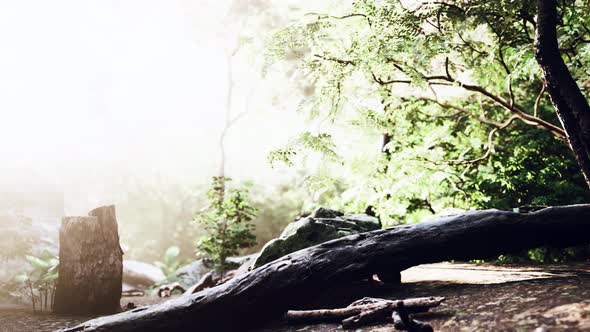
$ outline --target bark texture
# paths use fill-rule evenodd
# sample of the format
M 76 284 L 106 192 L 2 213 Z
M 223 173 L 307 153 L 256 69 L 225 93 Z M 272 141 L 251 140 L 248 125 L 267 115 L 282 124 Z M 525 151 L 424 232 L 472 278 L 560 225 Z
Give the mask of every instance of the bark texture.
M 557 23 L 557 0 L 537 0 L 537 19 L 535 41 L 535 56 L 541 69 L 544 84 L 566 134 L 570 146 L 581 169 L 587 184 L 590 188 L 590 106 L 581 91 L 562 58 L 559 50 L 556 27 Z
M 64 217 L 60 231 L 60 258 L 59 273 L 55 301 L 55 311 L 64 314 L 112 314 L 121 311 L 120 303 L 122 288 L 122 251 L 119 245 L 119 238 L 114 206 L 105 206 L 91 211 L 89 217 Z
M 345 308 L 329 309 L 303 310 L 291 310 L 286 313 L 285 317 L 289 323 L 303 323 L 326 322 L 342 321 L 344 319 L 359 315 L 365 312 L 371 312 L 383 310 L 385 311 L 378 315 L 377 320 L 391 316 L 392 311 L 397 310 L 400 306 L 412 313 L 428 311 L 430 308 L 438 306 L 446 299 L 442 297 L 426 297 L 422 298 L 416 298 L 401 300 L 390 300 L 367 298 L 356 302 Z
M 288 310 L 310 299 L 322 289 L 335 284 L 368 278 L 377 273 L 389 273 L 403 270 L 415 265 L 451 260 L 464 260 L 488 257 L 545 245 L 564 246 L 588 243 L 590 231 L 590 205 L 575 205 L 560 207 L 552 207 L 528 214 L 494 210 L 472 211 L 460 215 L 439 218 L 417 224 L 407 225 L 348 236 L 295 252 L 231 280 L 224 284 L 163 303 L 89 321 L 65 331 L 226 331 L 244 330 L 246 326 L 257 324 L 281 316 Z

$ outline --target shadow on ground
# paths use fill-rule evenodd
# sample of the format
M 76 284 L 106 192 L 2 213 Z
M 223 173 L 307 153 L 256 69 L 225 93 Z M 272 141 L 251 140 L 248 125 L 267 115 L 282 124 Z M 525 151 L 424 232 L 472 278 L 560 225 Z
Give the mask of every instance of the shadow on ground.
M 590 331 L 590 262 L 573 264 L 542 266 L 505 266 L 441 263 L 418 266 L 403 272 L 402 277 L 403 284 L 398 286 L 381 285 L 369 282 L 358 282 L 327 290 L 301 308 L 309 309 L 345 306 L 357 299 L 367 296 L 394 299 L 428 296 L 443 296 L 448 299 L 444 304 L 428 313 L 422 314 L 419 319 L 430 323 L 438 331 L 532 331 L 538 327 L 545 327 L 550 331 Z M 57 329 L 76 325 L 92 317 L 67 317 L 44 314 L 32 314 L 28 308 L 0 305 L 0 332 L 53 331 Z M 343 331 L 338 325 L 332 324 L 287 326 L 281 322 L 271 322 L 268 326 L 254 331 L 261 332 L 316 332 Z M 139 305 L 152 303 L 161 299 L 144 297 L 146 298 L 122 298 L 122 305 L 132 302 Z M 361 332 L 378 332 L 393 331 L 392 325 L 378 325 L 355 330 Z
M 590 263 L 542 266 L 504 266 L 443 263 L 424 265 L 402 272 L 403 285 L 397 286 L 377 285 L 366 282 L 328 290 L 311 303 L 306 305 L 304 309 L 346 306 L 353 301 L 365 296 L 395 299 L 429 296 L 443 296 L 447 298 L 446 303 L 430 312 L 415 317 L 431 324 L 436 331 L 532 331 L 538 327 L 544 327 L 550 331 L 590 331 Z M 276 321 L 263 329 L 255 330 L 261 332 L 318 332 L 343 331 L 337 324 L 329 324 L 288 326 Z M 393 331 L 392 325 L 378 325 L 356 330 L 360 332 L 376 331 Z

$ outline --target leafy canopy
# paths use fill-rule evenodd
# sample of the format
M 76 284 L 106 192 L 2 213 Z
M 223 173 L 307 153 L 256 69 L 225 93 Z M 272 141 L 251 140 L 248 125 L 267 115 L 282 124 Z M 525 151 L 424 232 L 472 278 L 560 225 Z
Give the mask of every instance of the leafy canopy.
M 371 205 L 386 223 L 413 221 L 448 208 L 493 208 L 509 209 L 523 205 L 568 204 L 586 201 L 590 198 L 566 142 L 564 133 L 542 86 L 533 51 L 535 1 L 427 1 L 361 0 L 327 13 L 310 13 L 275 35 L 268 51 L 270 62 L 300 73 L 305 79 L 297 83 L 303 97 L 299 108 L 318 122 L 329 120 L 358 134 L 346 136 L 346 140 L 384 140 L 383 149 L 363 149 L 343 160 L 346 170 L 339 168 L 345 191 L 332 199 L 334 203 L 348 209 L 361 211 Z M 564 59 L 581 86 L 588 87 L 590 80 L 590 5 L 588 1 L 564 1 L 560 3 L 559 37 Z M 271 159 L 290 163 L 305 150 L 326 151 L 329 157 L 337 156 L 342 142 L 333 141 L 329 129 L 313 134 L 306 133 L 283 149 L 271 154 Z

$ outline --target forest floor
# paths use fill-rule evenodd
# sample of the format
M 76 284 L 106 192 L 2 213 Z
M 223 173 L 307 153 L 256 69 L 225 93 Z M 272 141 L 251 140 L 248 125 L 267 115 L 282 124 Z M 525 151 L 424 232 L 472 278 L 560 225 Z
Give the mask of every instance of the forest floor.
M 360 282 L 332 289 L 328 289 L 303 308 L 310 309 L 345 306 L 357 299 L 367 296 L 394 299 L 428 296 L 444 296 L 447 300 L 441 306 L 421 315 L 416 315 L 417 319 L 430 323 L 436 331 L 530 331 L 543 326 L 549 331 L 590 331 L 590 262 L 583 263 L 537 266 L 445 263 L 422 265 L 402 272 L 402 285 L 392 286 L 367 282 Z M 90 317 L 67 317 L 44 314 L 32 314 L 28 308 L 0 305 L 0 332 L 54 331 L 59 328 L 76 325 Z M 262 332 L 322 332 L 343 331 L 337 324 L 300 325 L 288 326 L 280 322 L 271 322 L 268 326 L 255 331 Z M 138 305 L 161 301 L 162 299 L 146 297 L 122 298 L 122 305 L 132 302 Z M 355 330 L 359 332 L 378 332 L 393 331 L 393 326 L 384 324 Z

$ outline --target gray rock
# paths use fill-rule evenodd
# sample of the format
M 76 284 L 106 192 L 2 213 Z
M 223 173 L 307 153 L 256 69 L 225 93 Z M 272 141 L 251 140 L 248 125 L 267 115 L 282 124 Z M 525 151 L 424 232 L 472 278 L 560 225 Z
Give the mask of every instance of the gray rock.
M 250 262 L 254 259 L 255 259 L 258 254 L 256 253 L 254 254 L 247 255 L 243 256 L 231 257 L 226 258 L 226 262 L 234 265 L 237 267 L 241 266 Z
M 213 269 L 203 261 L 205 260 L 196 260 L 178 269 L 175 273 L 176 280 L 183 288 L 187 289 L 194 285 L 207 273 Z
M 187 289 L 199 282 L 203 276 L 212 270 L 212 266 L 201 259 L 192 262 L 178 269 L 175 273 L 175 280 L 183 287 Z M 228 257 L 226 260 L 229 266 L 229 270 L 235 269 L 235 276 L 240 275 L 248 272 L 252 263 L 258 254 L 234 257 Z
M 232 262 L 239 265 L 238 266 L 235 270 L 235 276 L 238 276 L 247 273 L 251 270 L 251 267 L 256 258 L 258 257 L 259 253 L 255 253 L 249 255 L 237 257 L 231 257 L 225 260 L 231 262 Z
M 334 218 L 339 217 L 344 215 L 345 214 L 339 211 L 335 210 L 333 210 L 322 206 L 318 206 L 309 216 L 309 217 L 316 218 Z
M 253 267 L 256 268 L 290 253 L 334 239 L 354 234 L 375 230 L 381 228 L 381 223 L 377 218 L 364 214 L 345 214 L 341 212 L 323 207 L 318 207 L 310 216 L 291 223 L 285 228 L 279 238 L 274 239 L 268 242 L 262 249 L 259 255 L 253 263 Z
M 138 289 L 144 289 L 152 286 L 158 283 L 163 282 L 166 278 L 161 269 L 151 264 L 133 260 L 123 260 L 123 281 L 129 288 Z
M 349 222 L 356 224 L 362 231 L 380 229 L 382 226 L 378 218 L 364 214 L 347 214 L 342 217 Z

